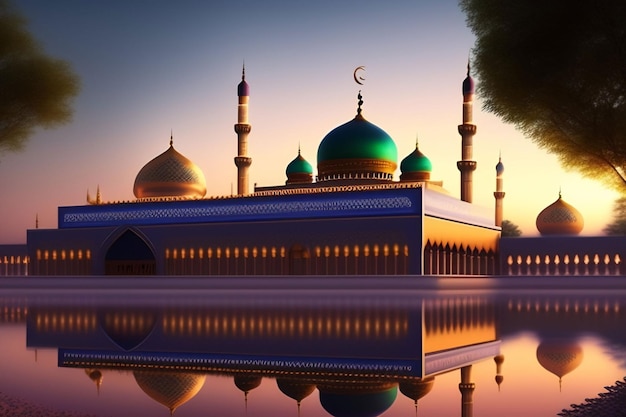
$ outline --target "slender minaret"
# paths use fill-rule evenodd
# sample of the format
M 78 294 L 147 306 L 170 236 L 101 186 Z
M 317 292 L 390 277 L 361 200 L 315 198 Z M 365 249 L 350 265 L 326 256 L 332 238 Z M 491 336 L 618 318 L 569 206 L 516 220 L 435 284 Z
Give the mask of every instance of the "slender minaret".
M 502 226 L 503 214 L 503 200 L 505 196 L 505 192 L 503 190 L 503 179 L 504 167 L 501 161 L 501 155 L 499 161 L 496 166 L 496 191 L 494 192 L 495 202 L 495 226 Z
M 248 170 L 253 160 L 247 156 L 248 135 L 251 130 L 251 126 L 248 122 L 249 87 L 245 80 L 245 65 L 242 70 L 242 80 L 238 86 L 238 120 L 234 127 L 238 140 L 238 151 L 237 156 L 233 159 L 237 168 L 237 195 L 245 195 L 249 193 L 248 186 L 249 181 L 248 174 Z
M 476 161 L 472 161 L 473 153 L 473 137 L 476 132 L 476 127 L 472 122 L 474 90 L 474 82 L 470 75 L 470 64 L 468 59 L 467 72 L 467 76 L 462 85 L 463 99 L 463 123 L 458 126 L 458 131 L 462 138 L 462 160 L 457 162 L 457 166 L 461 174 L 461 200 L 471 203 L 473 194 L 473 185 L 472 176 L 473 172 L 476 168 Z

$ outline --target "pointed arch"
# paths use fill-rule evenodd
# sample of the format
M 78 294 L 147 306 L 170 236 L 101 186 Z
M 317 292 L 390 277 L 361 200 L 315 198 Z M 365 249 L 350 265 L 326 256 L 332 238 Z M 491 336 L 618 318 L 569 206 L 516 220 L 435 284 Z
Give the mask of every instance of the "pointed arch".
M 156 269 L 156 258 L 153 248 L 147 243 L 147 239 L 136 231 L 130 228 L 124 228 L 114 235 L 106 243 L 108 246 L 104 254 L 104 273 L 107 275 L 153 275 L 157 273 Z

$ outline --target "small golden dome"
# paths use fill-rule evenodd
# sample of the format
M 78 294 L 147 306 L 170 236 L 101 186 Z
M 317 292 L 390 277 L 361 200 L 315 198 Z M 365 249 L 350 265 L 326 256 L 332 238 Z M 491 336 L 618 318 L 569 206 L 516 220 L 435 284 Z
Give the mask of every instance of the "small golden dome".
M 136 199 L 157 199 L 162 198 L 185 199 L 195 199 L 204 197 L 206 193 L 206 182 L 203 172 L 190 160 L 174 149 L 172 139 L 167 150 L 150 161 L 139 172 L 135 180 L 133 191 Z
M 536 220 L 536 226 L 541 235 L 576 235 L 580 233 L 584 226 L 584 221 L 580 212 L 571 205 L 562 200 L 560 193 L 559 198 L 553 203 L 540 212 Z

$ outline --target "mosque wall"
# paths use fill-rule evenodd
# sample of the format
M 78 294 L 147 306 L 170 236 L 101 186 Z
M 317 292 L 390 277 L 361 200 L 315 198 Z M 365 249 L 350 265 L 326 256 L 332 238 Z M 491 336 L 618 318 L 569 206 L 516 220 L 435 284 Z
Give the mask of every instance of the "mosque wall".
M 540 237 L 529 237 L 501 238 L 500 243 L 500 261 L 501 275 L 538 275 L 542 276 L 567 275 L 580 276 L 597 275 L 626 275 L 626 270 L 623 265 L 623 261 L 626 257 L 626 237 L 622 236 L 544 236 Z

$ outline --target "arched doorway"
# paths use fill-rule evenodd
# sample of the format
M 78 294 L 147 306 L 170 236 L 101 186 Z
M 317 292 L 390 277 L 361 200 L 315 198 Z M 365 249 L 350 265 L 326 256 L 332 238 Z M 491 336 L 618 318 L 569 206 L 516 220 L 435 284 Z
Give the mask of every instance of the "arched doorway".
M 156 260 L 153 252 L 143 239 L 131 230 L 126 230 L 109 248 L 105 257 L 105 275 L 152 275 L 156 274 Z

